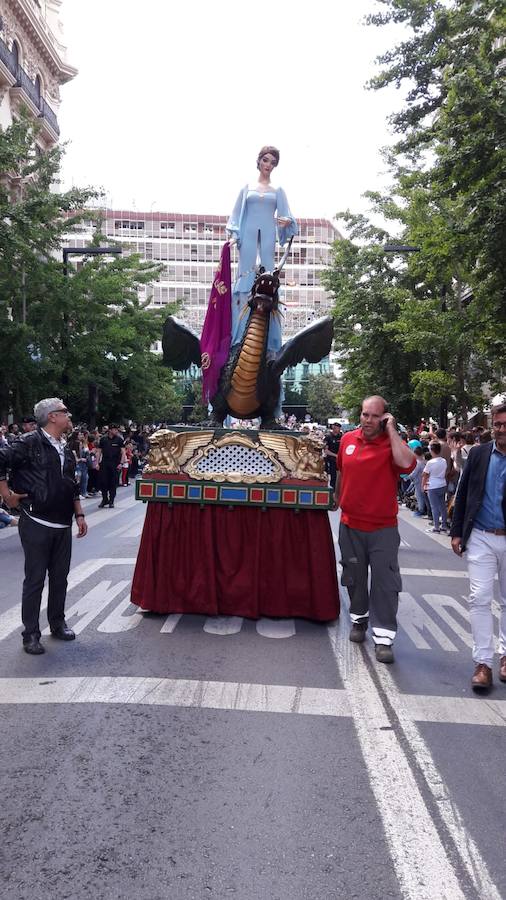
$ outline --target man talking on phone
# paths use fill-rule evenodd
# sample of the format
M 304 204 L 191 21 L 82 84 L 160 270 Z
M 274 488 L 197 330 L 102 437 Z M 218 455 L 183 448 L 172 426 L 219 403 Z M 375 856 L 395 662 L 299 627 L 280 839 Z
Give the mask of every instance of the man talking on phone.
M 399 535 L 397 523 L 397 490 L 399 475 L 411 473 L 416 465 L 416 456 L 399 435 L 394 417 L 389 413 L 386 401 L 380 395 L 372 395 L 363 400 L 359 428 L 346 433 L 341 440 L 337 461 L 335 505 L 342 508 L 339 537 L 342 567 L 342 584 L 347 587 L 350 597 L 351 641 L 357 643 L 364 642 L 370 622 L 377 661 L 391 664 L 394 660 L 392 645 L 397 631 L 398 594 L 402 588 L 398 561 Z

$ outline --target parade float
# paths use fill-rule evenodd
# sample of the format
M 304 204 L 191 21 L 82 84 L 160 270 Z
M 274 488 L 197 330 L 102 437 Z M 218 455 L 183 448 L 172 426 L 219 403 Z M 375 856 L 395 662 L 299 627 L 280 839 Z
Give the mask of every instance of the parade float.
M 226 243 L 214 282 L 201 339 L 171 315 L 164 325 L 163 344 L 164 362 L 173 369 L 185 371 L 193 363 L 202 367 L 205 399 L 210 403 L 210 420 L 199 427 L 160 429 L 151 436 L 148 463 L 136 485 L 136 498 L 148 505 L 132 586 L 131 601 L 142 609 L 160 613 L 187 613 L 251 617 L 302 617 L 323 622 L 335 619 L 340 612 L 334 546 L 328 515 L 333 499 L 325 471 L 321 442 L 314 437 L 278 428 L 275 412 L 280 409 L 281 373 L 301 361 L 318 362 L 330 352 L 333 330 L 331 317 L 324 317 L 301 331 L 274 353 L 268 351 L 269 320 L 279 314 L 280 275 L 291 241 L 278 267 L 271 273 L 258 264 L 248 300 L 247 319 L 241 340 L 231 347 L 230 309 L 231 305 L 230 246 Z M 227 415 L 243 419 L 260 419 L 259 430 L 222 427 Z

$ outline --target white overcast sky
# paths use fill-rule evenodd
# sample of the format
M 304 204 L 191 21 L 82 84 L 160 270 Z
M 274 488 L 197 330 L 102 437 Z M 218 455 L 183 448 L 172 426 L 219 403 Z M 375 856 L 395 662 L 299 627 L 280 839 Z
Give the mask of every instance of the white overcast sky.
M 255 159 L 262 144 L 273 144 L 281 150 L 281 160 L 272 181 L 285 187 L 294 216 L 332 218 L 339 209 L 366 210 L 361 193 L 388 183 L 379 151 L 390 139 L 386 118 L 403 99 L 398 91 L 367 91 L 363 85 L 376 70 L 375 56 L 399 40 L 399 31 L 366 27 L 362 22 L 364 14 L 379 9 L 374 0 L 272 0 L 268 4 L 243 0 L 143 0 L 64 0 L 62 15 L 69 62 L 79 69 L 78 77 L 62 88 L 62 104 L 59 116 L 63 140 L 69 142 L 63 169 L 64 186 L 93 184 L 104 188 L 107 205 L 123 209 L 229 214 L 240 187 L 256 178 Z

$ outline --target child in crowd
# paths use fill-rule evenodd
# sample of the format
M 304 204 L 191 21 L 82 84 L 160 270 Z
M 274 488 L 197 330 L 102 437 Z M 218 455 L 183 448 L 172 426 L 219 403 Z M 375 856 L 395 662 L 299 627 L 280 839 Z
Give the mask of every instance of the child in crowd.
M 422 477 L 426 463 L 424 451 L 421 445 L 412 448 L 415 455 L 417 464 L 415 469 L 410 473 L 409 478 L 411 482 L 414 486 L 417 503 L 417 509 L 412 513 L 416 517 L 421 517 L 427 514 L 427 499 L 422 486 Z

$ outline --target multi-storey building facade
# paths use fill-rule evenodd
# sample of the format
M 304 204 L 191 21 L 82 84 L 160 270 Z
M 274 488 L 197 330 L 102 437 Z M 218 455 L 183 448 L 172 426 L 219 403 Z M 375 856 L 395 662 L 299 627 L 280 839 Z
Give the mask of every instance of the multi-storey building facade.
M 143 259 L 159 262 L 164 266 L 159 280 L 142 289 L 141 299 L 157 309 L 180 300 L 182 303 L 178 316 L 197 333 L 201 332 L 206 312 L 210 289 L 226 235 L 227 216 L 106 210 L 102 214 L 101 228 L 104 235 L 121 243 L 125 252 L 138 252 Z M 319 272 L 330 265 L 332 244 L 340 236 L 334 226 L 326 219 L 298 219 L 299 234 L 295 239 L 282 275 L 282 297 L 284 318 L 283 331 L 285 339 L 291 336 L 314 319 L 326 314 L 331 307 L 332 301 L 319 282 Z M 80 234 L 75 233 L 70 240 L 74 246 L 85 246 L 89 241 L 95 226 L 92 222 L 84 224 Z M 237 261 L 233 258 L 233 272 Z
M 78 72 L 66 61 L 66 49 L 62 42 L 62 27 L 60 19 L 61 0 L 0 0 L 0 128 L 8 127 L 19 114 L 21 107 L 41 125 L 36 140 L 42 151 L 56 145 L 60 136 L 57 115 L 60 101 L 59 86 L 74 77 Z

